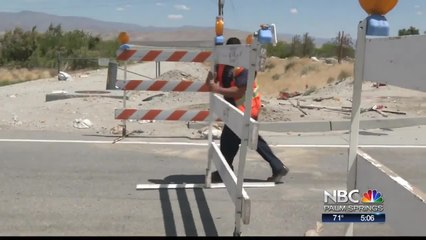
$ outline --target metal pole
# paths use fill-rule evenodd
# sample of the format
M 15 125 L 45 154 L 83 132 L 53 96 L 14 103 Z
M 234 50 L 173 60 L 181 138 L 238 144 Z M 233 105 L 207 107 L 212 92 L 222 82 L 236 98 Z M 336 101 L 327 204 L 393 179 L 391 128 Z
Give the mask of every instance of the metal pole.
M 116 89 L 117 75 L 118 69 L 118 65 L 115 61 L 111 61 L 110 63 L 109 61 L 108 68 L 107 82 L 106 89 L 109 90 L 114 90 Z
M 58 75 L 58 80 L 59 78 L 59 74 L 61 70 L 61 57 L 60 52 L 57 52 L 57 61 Z
M 224 8 L 225 0 L 218 0 L 218 7 L 219 11 L 218 15 L 221 16 L 225 15 L 224 14 Z
M 125 137 L 127 133 L 127 131 L 126 120 L 122 120 L 123 128 L 122 133 L 122 137 Z M 127 92 L 125 89 L 123 92 L 123 109 L 126 109 L 126 102 L 127 96 Z M 124 80 L 127 81 L 127 71 L 128 65 L 127 60 L 124 64 Z
M 156 73 L 156 79 L 158 79 L 161 75 L 161 63 L 160 61 L 156 61 L 155 63 Z

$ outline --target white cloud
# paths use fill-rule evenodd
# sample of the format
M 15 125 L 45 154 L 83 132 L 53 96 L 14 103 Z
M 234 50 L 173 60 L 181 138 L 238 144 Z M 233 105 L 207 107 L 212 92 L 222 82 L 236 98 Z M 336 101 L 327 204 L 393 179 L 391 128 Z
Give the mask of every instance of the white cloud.
M 178 20 L 183 19 L 183 15 L 176 15 L 170 14 L 172 15 L 168 15 L 168 18 L 172 20 Z
M 26 0 L 23 2 L 30 3 L 41 3 L 48 2 L 48 0 Z
M 184 5 L 175 5 L 175 8 L 179 10 L 182 10 L 187 11 L 191 9 L 187 6 L 185 5 Z
M 423 15 L 423 12 L 422 11 L 418 11 L 417 14 L 418 15 Z
M 133 7 L 129 4 L 124 5 L 126 6 L 121 7 L 117 7 L 116 10 L 117 11 L 126 11 L 126 9 Z
M 420 5 L 416 5 L 414 6 L 416 9 L 420 8 Z
M 161 2 L 157 2 L 156 5 L 156 6 L 161 7 L 165 6 L 165 4 Z
M 293 14 L 298 14 L 298 9 L 294 8 L 293 8 L 289 10 L 291 11 L 290 12 Z

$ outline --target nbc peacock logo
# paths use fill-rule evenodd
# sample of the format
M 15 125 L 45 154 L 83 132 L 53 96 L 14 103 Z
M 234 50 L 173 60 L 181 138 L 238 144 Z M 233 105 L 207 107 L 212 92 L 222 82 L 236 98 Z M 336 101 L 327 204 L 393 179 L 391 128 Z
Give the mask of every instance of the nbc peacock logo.
M 363 198 L 362 198 L 361 202 L 365 204 L 382 204 L 384 201 L 383 196 L 379 191 L 375 190 L 369 190 L 363 194 Z

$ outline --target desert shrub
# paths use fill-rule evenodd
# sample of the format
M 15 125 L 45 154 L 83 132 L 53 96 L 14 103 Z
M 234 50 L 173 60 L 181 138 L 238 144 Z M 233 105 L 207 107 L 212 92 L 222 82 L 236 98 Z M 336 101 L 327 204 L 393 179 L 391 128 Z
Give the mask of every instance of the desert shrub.
M 316 65 L 305 65 L 302 70 L 301 72 L 301 76 L 309 74 L 311 72 L 318 72 L 319 70 L 318 66 Z
M 276 67 L 275 63 L 271 62 L 272 61 L 267 61 L 266 66 L 265 64 L 265 68 L 266 70 L 275 68 Z
M 289 71 L 295 67 L 296 66 L 296 62 L 294 61 L 290 62 L 285 66 L 285 73 Z
M 350 77 L 352 77 L 352 73 L 349 72 L 345 70 L 342 70 L 338 76 L 338 80 L 344 80 Z
M 11 84 L 9 80 L 0 80 L 0 86 L 4 86 L 9 85 Z
M 279 80 L 281 76 L 278 74 L 276 74 L 272 76 L 272 79 L 276 81 L 277 80 Z
M 39 79 L 49 78 L 55 75 L 56 71 L 55 70 L 37 69 L 29 69 L 25 68 L 13 69 L 1 68 L 0 71 L 0 86 L 3 86 L 18 83 L 25 81 L 27 81 Z
M 327 81 L 327 84 L 330 84 L 334 82 L 335 81 L 336 81 L 334 77 L 329 77 Z
M 304 96 L 308 96 L 315 92 L 317 89 L 317 87 L 313 86 L 312 86 L 306 91 L 305 92 L 303 95 Z

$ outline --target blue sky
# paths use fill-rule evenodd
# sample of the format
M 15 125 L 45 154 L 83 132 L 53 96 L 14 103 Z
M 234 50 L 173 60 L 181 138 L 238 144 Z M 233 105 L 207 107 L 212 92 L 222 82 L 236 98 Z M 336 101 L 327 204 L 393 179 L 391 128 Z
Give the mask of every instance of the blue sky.
M 367 16 L 359 5 L 358 0 L 225 0 L 225 6 L 224 15 L 227 28 L 238 29 L 246 31 L 256 31 L 260 23 L 275 23 L 280 33 L 301 34 L 307 32 L 312 36 L 324 38 L 332 38 L 340 31 L 344 31 L 356 38 L 356 29 L 358 22 Z M 64 16 L 81 16 L 108 21 L 132 23 L 144 26 L 176 27 L 185 25 L 204 26 L 213 26 L 217 12 L 217 0 L 12 0 L 1 0 L 0 11 L 7 12 L 17 12 L 25 10 L 42 12 Z M 396 35 L 399 29 L 414 26 L 420 29 L 422 33 L 426 30 L 426 0 L 399 0 L 399 4 L 387 17 L 391 25 L 391 34 Z

